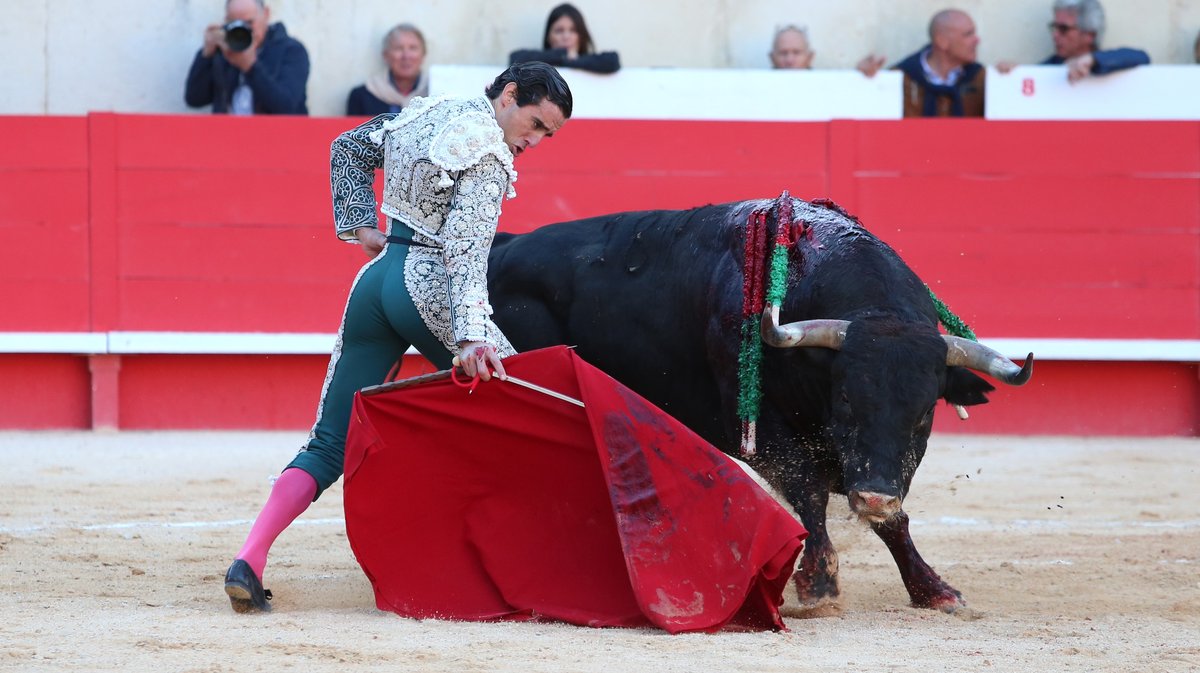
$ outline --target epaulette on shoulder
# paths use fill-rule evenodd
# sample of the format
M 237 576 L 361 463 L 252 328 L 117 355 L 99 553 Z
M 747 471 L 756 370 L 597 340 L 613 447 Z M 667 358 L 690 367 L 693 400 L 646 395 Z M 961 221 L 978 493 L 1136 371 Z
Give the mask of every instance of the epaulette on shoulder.
M 461 171 L 475 165 L 485 156 L 491 154 L 501 162 L 509 176 L 510 188 L 510 199 L 515 194 L 510 185 L 518 178 L 513 163 L 513 155 L 504 141 L 503 132 L 490 114 L 477 110 L 468 110 L 456 116 L 445 124 L 431 142 L 429 152 L 431 160 L 445 171 Z

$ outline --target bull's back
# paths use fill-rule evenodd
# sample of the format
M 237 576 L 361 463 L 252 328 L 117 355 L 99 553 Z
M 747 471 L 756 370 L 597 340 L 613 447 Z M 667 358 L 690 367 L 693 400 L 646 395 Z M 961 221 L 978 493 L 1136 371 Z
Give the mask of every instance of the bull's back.
M 511 323 L 515 334 L 531 331 L 534 338 L 543 330 L 524 330 L 510 315 L 501 315 L 503 307 L 520 313 L 535 305 L 545 308 L 560 329 L 572 335 L 599 337 L 620 332 L 622 336 L 648 329 L 661 334 L 664 327 L 689 327 L 680 323 L 699 320 L 697 300 L 714 282 L 714 268 L 727 260 L 728 236 L 719 236 L 732 204 L 682 211 L 647 211 L 623 213 L 544 226 L 526 234 L 499 234 L 493 244 L 489 266 L 489 285 L 498 320 Z
M 720 397 L 706 350 L 705 336 L 711 322 L 730 312 L 736 329 L 736 307 L 730 303 L 741 295 L 726 293 L 727 277 L 738 272 L 730 263 L 728 230 L 742 204 L 728 204 L 684 211 L 649 211 L 618 214 L 546 226 L 526 234 L 497 236 L 489 264 L 489 284 L 496 322 L 519 351 L 559 344 L 574 345 L 581 357 L 627 385 L 715 443 L 720 432 Z

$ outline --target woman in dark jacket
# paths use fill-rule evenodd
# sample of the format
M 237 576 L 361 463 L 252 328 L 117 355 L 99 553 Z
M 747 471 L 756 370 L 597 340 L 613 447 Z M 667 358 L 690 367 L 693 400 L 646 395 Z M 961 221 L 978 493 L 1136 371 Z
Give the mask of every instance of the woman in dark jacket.
M 542 61 L 557 67 L 571 67 L 598 73 L 614 73 L 620 69 L 619 55 L 612 51 L 596 53 L 590 34 L 580 11 L 571 4 L 565 3 L 557 6 L 551 11 L 546 24 L 542 50 L 528 49 L 514 51 L 510 55 L 510 64 L 532 61 Z

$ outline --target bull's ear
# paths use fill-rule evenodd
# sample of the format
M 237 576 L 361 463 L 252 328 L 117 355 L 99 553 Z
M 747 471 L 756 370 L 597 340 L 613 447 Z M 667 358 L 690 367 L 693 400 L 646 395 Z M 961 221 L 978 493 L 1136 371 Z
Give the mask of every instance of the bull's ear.
M 968 406 L 988 403 L 987 393 L 994 391 L 994 386 L 970 371 L 962 367 L 953 366 L 946 369 L 946 384 L 943 397 L 948 403 L 957 405 Z

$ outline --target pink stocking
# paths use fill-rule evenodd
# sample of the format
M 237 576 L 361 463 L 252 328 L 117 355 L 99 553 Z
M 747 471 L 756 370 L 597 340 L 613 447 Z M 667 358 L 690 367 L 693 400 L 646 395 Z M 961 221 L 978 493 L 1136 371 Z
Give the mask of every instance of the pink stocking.
M 248 563 L 261 581 L 265 568 L 270 547 L 281 532 L 289 526 L 310 505 L 317 490 L 317 485 L 313 477 L 301 469 L 293 468 L 284 470 L 275 483 L 267 501 L 254 523 L 245 544 L 235 557 Z

